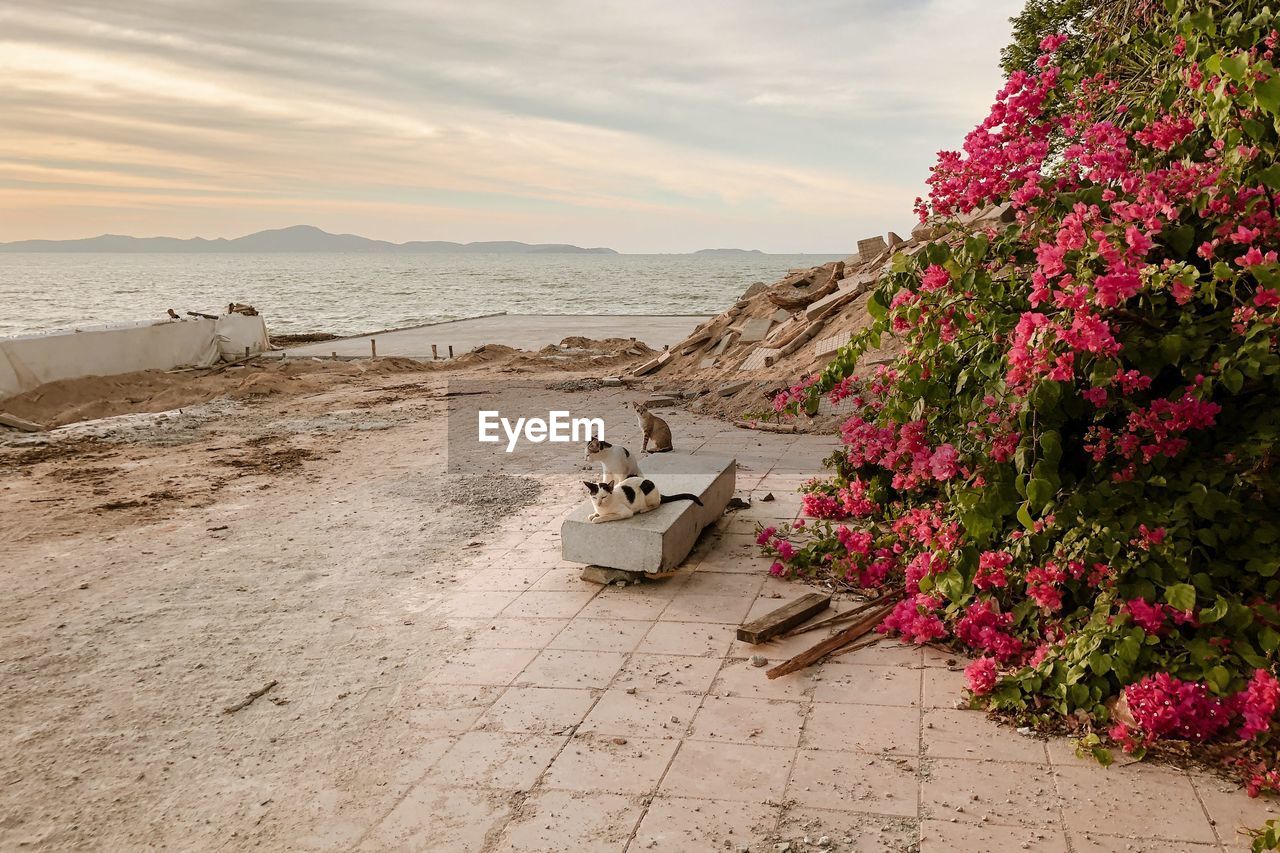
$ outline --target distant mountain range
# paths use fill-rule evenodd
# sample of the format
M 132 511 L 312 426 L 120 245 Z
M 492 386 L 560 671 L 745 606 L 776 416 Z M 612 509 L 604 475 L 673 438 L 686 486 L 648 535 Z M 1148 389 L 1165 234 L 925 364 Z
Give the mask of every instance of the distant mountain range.
M 203 238 L 182 239 L 165 237 L 141 238 L 117 235 L 107 235 L 77 240 L 27 240 L 0 244 L 0 252 L 211 253 L 255 253 L 278 252 L 305 253 L 328 252 L 353 253 L 497 253 L 520 254 L 618 254 L 611 248 L 586 248 L 564 244 L 529 244 L 511 241 L 474 242 L 465 244 L 445 241 L 413 241 L 399 244 L 348 234 L 332 234 L 312 226 L 300 225 L 286 228 L 263 231 L 233 239 L 220 238 L 211 240 Z
M 692 254 L 699 255 L 710 255 L 725 256 L 748 255 L 763 255 L 765 253 L 758 249 L 753 249 L 749 250 L 733 248 L 700 249 Z

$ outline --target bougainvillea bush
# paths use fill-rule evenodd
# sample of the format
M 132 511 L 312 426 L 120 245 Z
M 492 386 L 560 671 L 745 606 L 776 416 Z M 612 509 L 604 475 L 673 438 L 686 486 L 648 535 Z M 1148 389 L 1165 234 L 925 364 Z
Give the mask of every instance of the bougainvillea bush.
M 1280 81 L 1276 17 L 1260 3 L 1124 3 L 1127 15 L 1044 38 L 1034 59 L 1010 73 L 987 118 L 965 138 L 961 152 L 942 152 L 917 207 L 922 221 L 951 223 L 949 233 L 913 255 L 898 254 L 867 304 L 876 324 L 844 348 L 820 376 L 807 378 L 774 400 L 780 412 L 812 411 L 821 394 L 854 405 L 828 476 L 804 487 L 807 524 L 759 531 L 776 574 L 833 574 L 852 585 L 903 595 L 880 629 L 906 641 L 955 643 L 977 657 L 966 673 L 976 704 L 1076 730 L 1091 744 L 1108 739 L 1135 753 L 1170 740 L 1214 744 L 1244 771 L 1253 793 L 1277 788 L 1280 619 L 1280 479 L 1274 443 L 1280 430 L 1280 210 Z M 905 354 L 873 371 L 858 368 L 859 358 L 889 335 L 901 338 Z M 1005 219 L 974 214 L 1004 204 Z

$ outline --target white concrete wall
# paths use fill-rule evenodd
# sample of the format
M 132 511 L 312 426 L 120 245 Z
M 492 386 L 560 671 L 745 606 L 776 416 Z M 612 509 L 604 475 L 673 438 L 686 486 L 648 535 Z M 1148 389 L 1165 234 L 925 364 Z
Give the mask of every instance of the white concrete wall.
M 27 391 L 47 382 L 97 375 L 110 375 L 150 369 L 168 370 L 176 367 L 213 365 L 225 351 L 228 359 L 242 356 L 247 345 L 253 353 L 267 349 L 266 330 L 262 318 L 229 315 L 218 319 L 194 319 L 84 328 L 70 331 L 0 338 L 0 399 Z

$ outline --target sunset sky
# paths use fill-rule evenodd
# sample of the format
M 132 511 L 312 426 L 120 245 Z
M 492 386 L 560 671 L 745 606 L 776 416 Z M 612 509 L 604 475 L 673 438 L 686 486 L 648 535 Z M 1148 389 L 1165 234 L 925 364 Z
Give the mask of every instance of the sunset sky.
M 1020 3 L 1007 0 L 758 0 L 607 3 L 422 0 L 262 2 L 0 0 L 0 240 L 87 237 L 102 233 L 219 237 L 302 223 L 384 239 L 515 240 L 609 246 L 625 252 L 666 252 L 730 246 L 777 252 L 846 252 L 862 237 L 912 227 L 911 208 L 939 148 L 954 148 L 983 115 L 1000 81 L 998 55 Z

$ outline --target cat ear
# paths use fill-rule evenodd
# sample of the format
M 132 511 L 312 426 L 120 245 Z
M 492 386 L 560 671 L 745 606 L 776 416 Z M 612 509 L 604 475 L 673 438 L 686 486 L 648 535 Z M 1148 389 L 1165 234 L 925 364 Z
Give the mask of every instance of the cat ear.
M 583 481 L 583 484 L 590 493 L 594 495 L 598 490 L 598 485 L 593 482 Z
M 612 447 L 612 444 L 602 440 L 598 442 L 601 449 L 607 449 Z
M 613 489 L 613 484 L 607 482 L 603 483 L 599 483 L 599 487 L 605 491 L 605 492 L 612 493 Z

